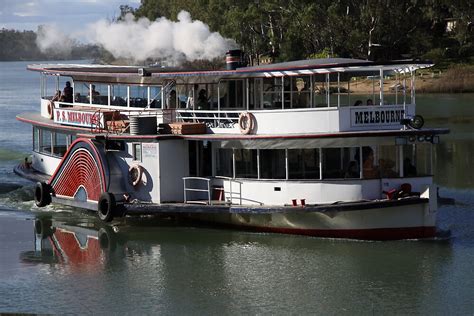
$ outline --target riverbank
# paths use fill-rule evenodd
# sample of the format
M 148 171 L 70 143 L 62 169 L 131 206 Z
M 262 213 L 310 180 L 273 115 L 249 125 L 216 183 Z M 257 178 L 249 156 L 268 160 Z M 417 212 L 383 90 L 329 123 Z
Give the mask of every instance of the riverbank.
M 416 78 L 416 89 L 417 93 L 465 93 L 474 92 L 474 65 L 457 65 L 448 69 L 444 72 L 438 71 L 433 71 L 429 69 L 425 71 L 420 71 Z M 351 81 L 350 88 L 351 92 L 359 94 L 370 94 L 373 90 L 378 91 L 379 87 L 378 79 L 373 80 L 370 78 L 358 78 L 357 80 Z M 395 92 L 397 85 L 400 92 L 403 85 L 403 79 L 396 80 L 395 78 L 384 79 L 384 92 Z M 408 77 L 406 81 L 407 90 L 410 90 L 410 81 Z

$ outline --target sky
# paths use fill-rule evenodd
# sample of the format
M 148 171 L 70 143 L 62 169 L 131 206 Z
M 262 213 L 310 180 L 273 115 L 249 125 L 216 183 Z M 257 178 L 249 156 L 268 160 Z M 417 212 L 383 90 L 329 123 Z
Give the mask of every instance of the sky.
M 123 4 L 136 8 L 140 5 L 140 0 L 0 0 L 0 28 L 23 30 L 37 30 L 38 25 L 45 24 L 53 24 L 64 32 L 74 32 L 79 30 L 88 24 L 93 23 L 101 19 L 111 19 L 119 15 L 120 11 L 119 7 Z

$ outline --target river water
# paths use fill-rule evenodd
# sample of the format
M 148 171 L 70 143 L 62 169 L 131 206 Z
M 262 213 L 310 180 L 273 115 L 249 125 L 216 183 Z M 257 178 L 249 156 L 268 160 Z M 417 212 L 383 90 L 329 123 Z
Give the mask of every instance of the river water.
M 27 155 L 31 148 L 31 127 L 15 121 L 15 115 L 24 111 L 39 110 L 39 74 L 25 70 L 26 62 L 2 62 L 0 66 L 0 312 L 56 314 L 133 314 L 137 313 L 173 315 L 180 314 L 434 314 L 472 315 L 474 310 L 474 173 L 471 166 L 474 155 L 474 94 L 417 95 L 418 113 L 423 115 L 428 126 L 448 127 L 453 132 L 442 137 L 435 154 L 435 172 L 441 195 L 456 199 L 456 204 L 440 206 L 437 226 L 451 232 L 451 236 L 440 240 L 377 242 L 325 239 L 274 234 L 253 233 L 188 226 L 150 218 L 127 219 L 113 225 L 103 225 L 91 213 L 55 206 L 39 210 L 33 203 L 32 184 L 14 175 L 11 169 Z M 51 237 L 53 233 L 66 247 L 60 248 Z

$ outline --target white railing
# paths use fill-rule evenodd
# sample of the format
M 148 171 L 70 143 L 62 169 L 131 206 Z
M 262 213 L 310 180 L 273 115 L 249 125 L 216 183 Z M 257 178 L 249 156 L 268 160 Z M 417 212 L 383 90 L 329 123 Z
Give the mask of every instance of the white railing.
M 207 127 L 212 128 L 233 128 L 238 122 L 239 114 L 245 110 L 235 111 L 224 111 L 198 110 L 194 111 L 184 110 L 176 110 L 176 120 L 183 122 L 194 122 L 205 123 Z
M 228 201 L 233 205 L 234 193 L 238 196 L 237 198 L 239 202 L 240 203 L 237 204 L 242 205 L 242 186 L 243 182 L 234 179 L 229 177 L 220 176 L 216 176 L 215 178 L 225 180 L 229 182 L 229 191 L 225 191 L 225 185 L 223 191 L 225 197 L 225 194 L 229 194 L 229 197 Z M 233 185 L 234 183 L 239 185 L 239 189 L 238 193 L 233 191 Z
M 184 203 L 188 203 L 187 194 L 188 191 L 195 192 L 207 192 L 207 204 L 212 205 L 210 185 L 211 179 L 207 178 L 199 177 L 183 177 L 184 193 Z M 188 189 L 187 184 L 188 180 L 191 184 L 193 181 L 198 182 L 203 182 L 207 185 L 207 189 L 189 187 Z M 202 204 L 202 201 L 195 201 L 194 199 L 193 203 L 197 203 L 201 202 Z
M 233 204 L 234 197 L 238 201 L 238 205 L 242 205 L 242 182 L 229 177 L 217 176 L 212 178 L 196 177 L 183 177 L 184 195 L 184 203 L 192 202 L 193 203 L 206 203 L 205 200 L 188 200 L 188 192 L 203 192 L 207 193 L 207 205 L 213 205 L 214 203 L 212 197 L 212 193 L 211 189 L 217 189 L 222 191 L 224 200 L 226 204 Z M 214 180 L 219 180 L 228 181 L 229 185 L 228 191 L 225 190 L 225 184 L 222 188 L 210 186 Z M 234 189 L 234 184 L 238 184 L 239 188 L 237 193 Z M 193 187 L 193 181 L 195 185 Z M 226 199 L 225 197 L 229 197 Z

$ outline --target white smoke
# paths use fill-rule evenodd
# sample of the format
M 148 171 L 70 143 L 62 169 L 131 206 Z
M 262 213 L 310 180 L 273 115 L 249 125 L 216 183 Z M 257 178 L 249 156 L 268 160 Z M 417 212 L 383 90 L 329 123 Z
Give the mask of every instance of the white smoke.
M 211 60 L 218 57 L 223 57 L 226 51 L 238 47 L 234 40 L 225 38 L 218 33 L 209 31 L 209 26 L 198 20 L 193 21 L 189 12 L 181 11 L 177 17 L 177 22 L 162 17 L 152 22 L 146 18 L 135 19 L 131 13 L 127 14 L 123 21 L 110 22 L 104 19 L 89 25 L 84 30 L 72 33 L 86 38 L 93 44 L 99 45 L 108 51 L 116 58 L 123 58 L 138 61 L 144 61 L 148 59 L 157 59 L 174 63 L 179 63 L 185 60 L 189 61 L 200 60 Z M 39 26 L 37 37 L 37 45 L 43 53 L 70 53 L 74 41 L 55 26 Z
M 38 27 L 36 43 L 41 52 L 56 55 L 60 55 L 62 54 L 67 55 L 71 53 L 74 41 L 61 31 L 57 27 L 53 25 L 42 25 Z

